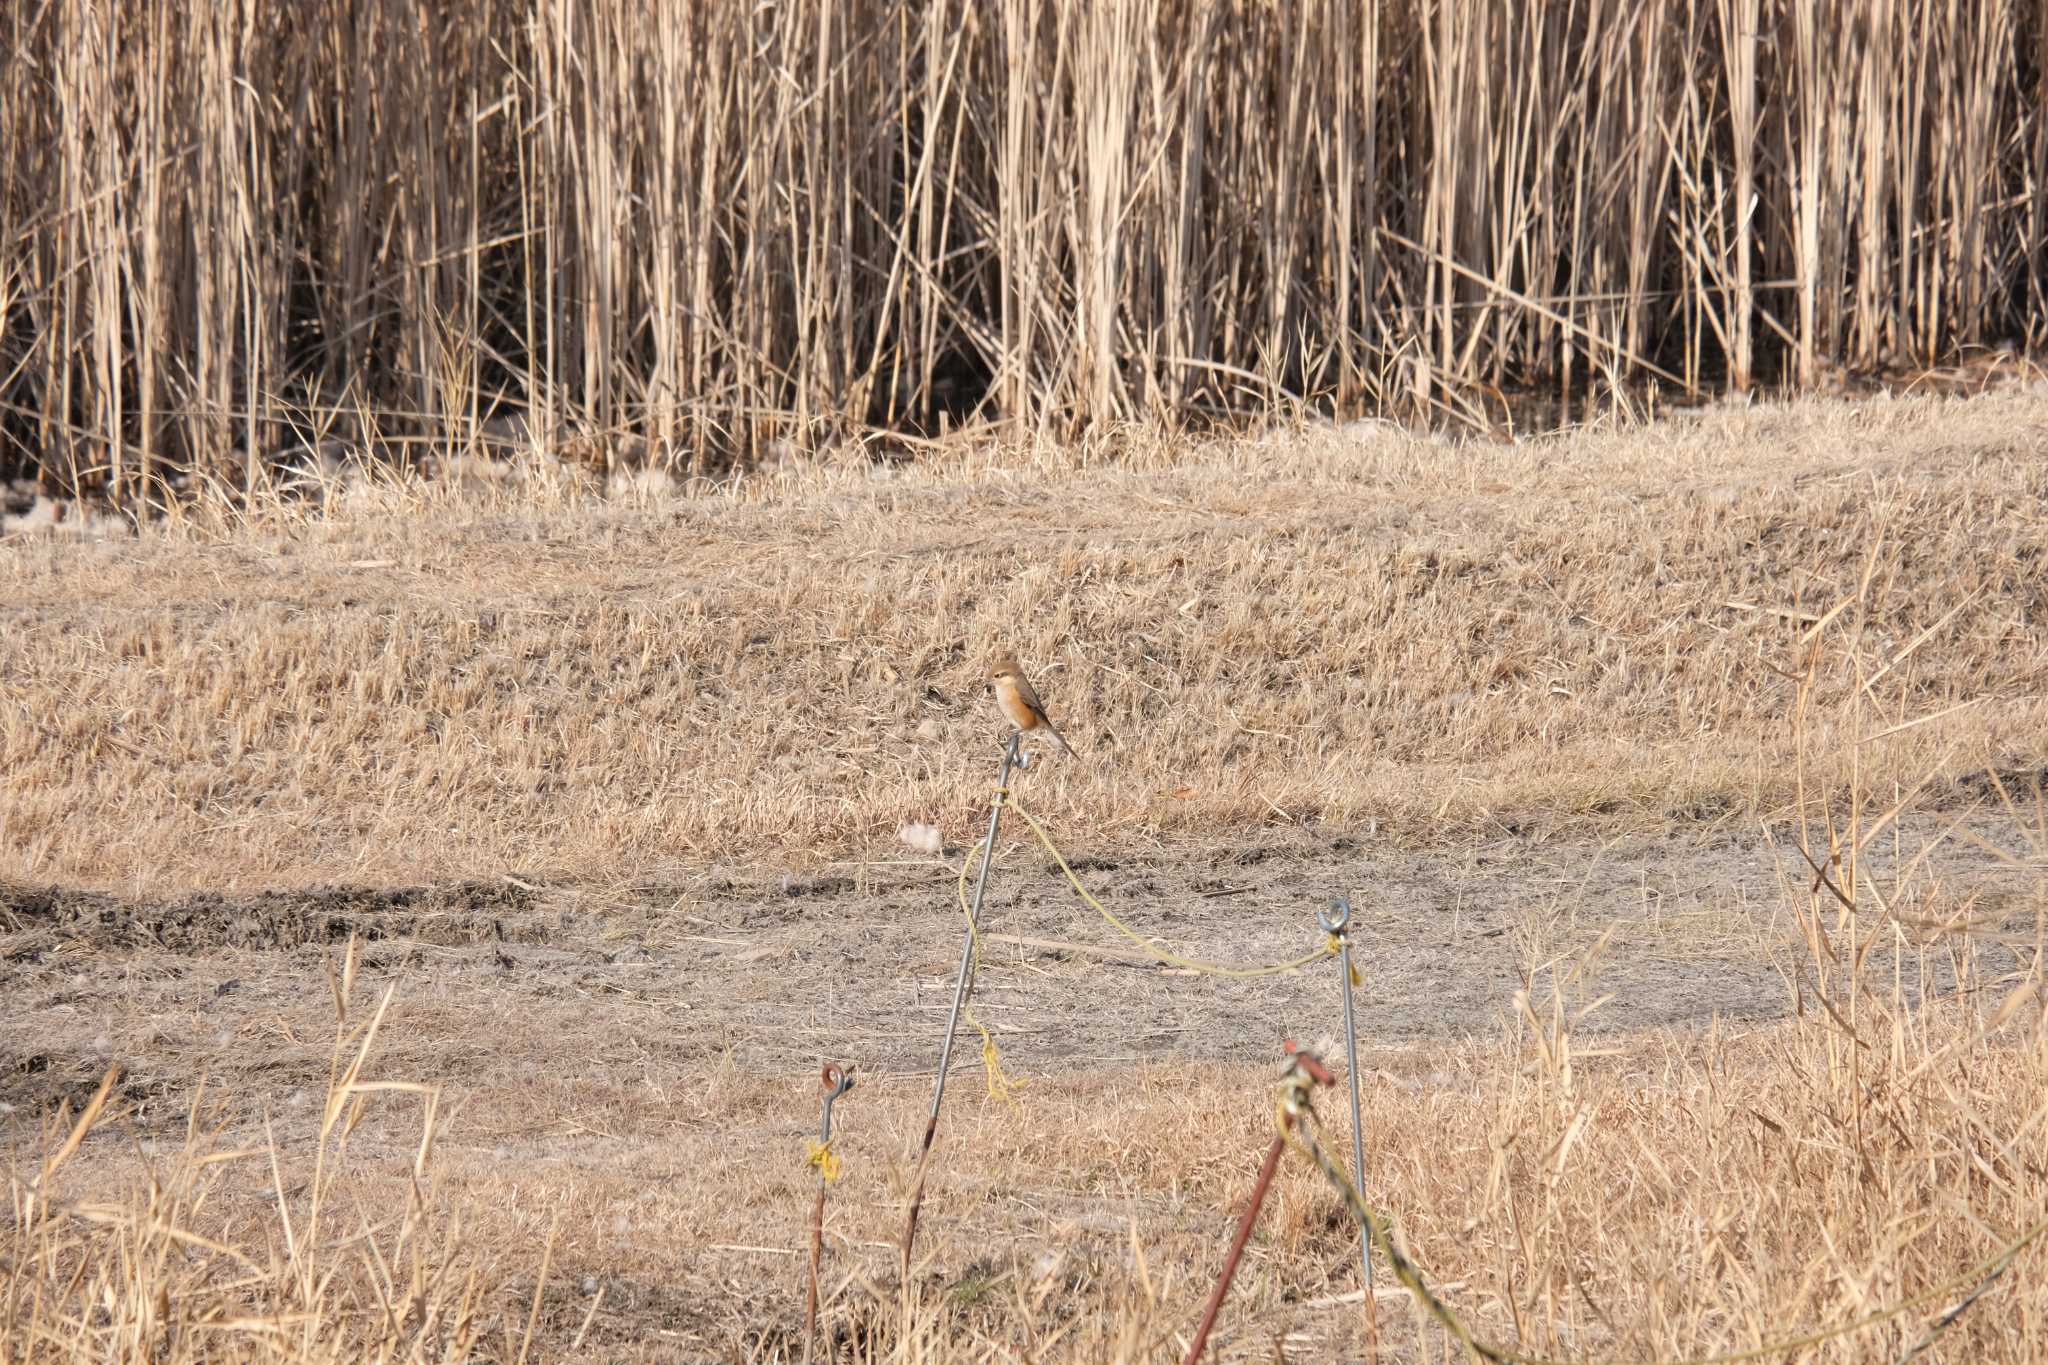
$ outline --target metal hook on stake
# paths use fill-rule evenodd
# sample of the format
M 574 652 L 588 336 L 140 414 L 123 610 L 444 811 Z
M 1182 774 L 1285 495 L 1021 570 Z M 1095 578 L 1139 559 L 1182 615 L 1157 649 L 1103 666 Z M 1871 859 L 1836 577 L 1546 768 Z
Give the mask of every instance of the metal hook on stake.
M 1328 933 L 1341 935 L 1345 932 L 1352 912 L 1348 897 L 1340 895 L 1330 899 L 1330 912 L 1318 911 L 1316 916 L 1319 927 Z
M 821 1070 L 821 1081 L 827 1090 L 822 1105 L 820 1144 L 829 1144 L 831 1137 L 831 1119 L 834 1103 L 854 1087 L 855 1081 L 850 1069 L 842 1068 L 837 1063 L 826 1063 Z
M 1356 1034 L 1348 926 L 1352 916 L 1352 908 L 1347 896 L 1340 895 L 1331 898 L 1328 912 L 1317 911 L 1317 925 L 1338 940 L 1342 985 L 1354 1154 L 1354 1176 L 1361 1195 L 1365 1188 L 1365 1177 Z M 1371 1250 L 1369 1237 L 1361 1229 L 1360 1252 L 1363 1277 L 1362 1286 L 1369 1300 L 1372 1292 Z
M 902 1268 L 906 1283 L 909 1276 L 915 1234 L 924 1191 L 926 1168 L 938 1126 L 958 1020 L 972 983 L 979 918 L 1012 769 L 1028 767 L 1028 761 L 1021 754 L 1021 732 L 1013 731 L 1008 738 L 1001 762 L 998 785 L 982 850 L 982 859 L 972 899 L 951 1008 L 947 1020 L 926 1127 L 924 1131 L 902 1245 Z
M 813 1357 L 819 1301 L 819 1283 L 822 1252 L 822 1234 L 826 1187 L 832 1177 L 832 1158 L 829 1153 L 832 1136 L 832 1113 L 835 1102 L 853 1088 L 855 1083 L 850 1068 L 843 1068 L 836 1063 L 827 1063 L 821 1068 L 820 1077 L 826 1092 L 823 1098 L 819 1142 L 814 1160 L 819 1169 L 819 1182 L 812 1215 L 809 1286 L 806 1317 L 804 1358 L 807 1365 Z

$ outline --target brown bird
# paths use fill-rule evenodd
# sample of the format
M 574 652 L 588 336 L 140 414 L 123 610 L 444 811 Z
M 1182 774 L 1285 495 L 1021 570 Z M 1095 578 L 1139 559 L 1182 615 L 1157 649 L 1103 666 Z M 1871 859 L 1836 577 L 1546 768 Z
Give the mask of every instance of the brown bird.
M 1072 758 L 1073 751 L 1064 738 L 1049 720 L 1042 702 L 1013 655 L 1005 655 L 997 658 L 990 667 L 989 674 L 999 707 L 1005 718 L 1021 732 L 1042 732 L 1065 754 Z

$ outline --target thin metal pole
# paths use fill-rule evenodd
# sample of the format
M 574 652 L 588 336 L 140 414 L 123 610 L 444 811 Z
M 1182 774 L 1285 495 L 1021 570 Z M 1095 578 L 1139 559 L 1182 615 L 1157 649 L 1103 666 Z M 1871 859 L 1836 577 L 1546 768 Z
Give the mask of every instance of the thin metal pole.
M 1348 897 L 1340 896 L 1331 898 L 1329 915 L 1318 912 L 1318 925 L 1338 939 L 1346 1040 L 1354 1157 L 1354 1177 L 1361 1197 L 1366 1187 L 1362 1129 L 1356 1029 L 1353 998 L 1351 955 L 1348 927 L 1352 912 Z M 1372 1291 L 1371 1240 L 1361 1228 L 1360 1249 L 1363 1285 L 1369 1303 Z
M 963 943 L 953 999 L 946 1026 L 933 1092 L 918 1159 L 918 1166 L 903 1241 L 903 1272 L 907 1283 L 915 1235 L 924 1190 L 925 1172 L 940 1116 L 958 1020 L 971 985 L 979 917 L 992 860 L 996 837 L 1013 767 L 1018 763 L 1020 734 L 1013 732 L 1006 745 L 1000 767 L 999 782 L 983 847 L 983 854 L 969 912 L 969 924 Z

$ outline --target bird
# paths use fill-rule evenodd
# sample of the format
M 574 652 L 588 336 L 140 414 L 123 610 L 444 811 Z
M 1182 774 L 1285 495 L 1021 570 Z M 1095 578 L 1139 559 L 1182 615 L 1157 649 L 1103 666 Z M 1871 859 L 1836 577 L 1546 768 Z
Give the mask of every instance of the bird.
M 1043 732 L 1063 754 L 1073 758 L 1073 750 L 1047 716 L 1044 705 L 1030 682 L 1023 673 L 1014 655 L 1007 654 L 997 657 L 988 669 L 1001 714 L 1020 732 Z

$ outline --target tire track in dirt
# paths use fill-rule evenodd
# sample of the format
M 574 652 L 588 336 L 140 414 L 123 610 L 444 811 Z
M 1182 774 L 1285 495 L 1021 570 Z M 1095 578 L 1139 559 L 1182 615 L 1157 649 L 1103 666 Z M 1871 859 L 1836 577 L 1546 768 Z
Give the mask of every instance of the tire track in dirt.
M 409 937 L 436 944 L 456 944 L 498 939 L 525 942 L 545 941 L 545 934 L 525 918 L 536 902 L 535 891 L 519 883 L 470 881 L 442 887 L 424 886 L 389 888 L 333 887 L 239 895 L 207 892 L 166 900 L 130 900 L 99 892 L 56 887 L 0 886 L 0 958 L 15 959 L 51 942 L 63 941 L 103 948 L 154 948 L 181 954 L 200 954 L 223 947 L 277 949 L 346 941 L 354 933 L 369 941 Z
M 592 1076 L 626 1064 L 658 1076 L 720 1063 L 794 1075 L 830 1055 L 881 1076 L 929 1073 L 949 999 L 962 930 L 953 871 L 929 868 L 731 869 L 611 891 L 507 880 L 393 888 L 336 888 L 130 900 L 98 892 L 0 885 L 0 1119 L 87 1095 L 111 1061 L 165 1118 L 202 1074 L 267 1103 L 324 1077 L 333 1029 L 327 974 L 338 944 L 357 934 L 364 980 L 396 991 L 388 1029 L 409 1079 L 484 1088 L 540 1067 Z M 1608 998 L 1576 1026 L 1589 1035 L 1771 1019 L 1793 1005 L 1787 971 L 1803 961 L 1786 900 L 1812 881 L 1796 850 L 1758 838 L 1647 837 L 1607 844 L 1509 837 L 1455 851 L 1378 850 L 1270 833 L 1258 841 L 1074 859 L 1086 882 L 1137 929 L 1199 959 L 1281 961 L 1315 946 L 1314 913 L 1334 891 L 1352 895 L 1361 1039 L 1375 1049 L 1496 1035 L 1523 988 L 1547 1015 L 1553 987 L 1593 954 L 1598 968 L 1564 990 L 1573 1007 Z M 1163 1061 L 1237 1061 L 1270 1057 L 1282 1035 L 1316 1042 L 1339 1031 L 1335 967 L 1259 979 L 1206 978 L 1143 960 L 1082 904 L 1036 845 L 1007 844 L 992 875 L 975 1009 L 1012 1068 L 1047 1073 Z M 1951 841 L 1923 867 L 1955 902 L 1974 896 L 1978 923 L 2030 929 L 2039 874 Z M 1907 948 L 1898 957 L 1908 990 L 1953 982 L 1954 962 Z M 2014 951 L 1987 938 L 1976 970 L 1996 976 Z M 968 1028 L 956 1056 L 962 1069 L 980 1066 L 979 1038 Z M 1864 875 L 1891 875 L 1873 848 Z

